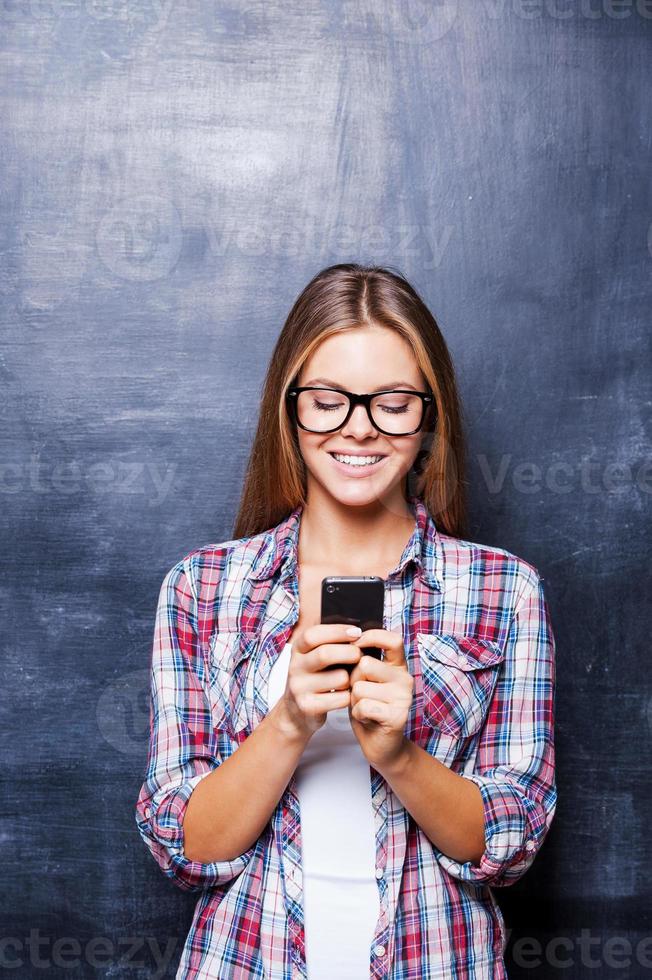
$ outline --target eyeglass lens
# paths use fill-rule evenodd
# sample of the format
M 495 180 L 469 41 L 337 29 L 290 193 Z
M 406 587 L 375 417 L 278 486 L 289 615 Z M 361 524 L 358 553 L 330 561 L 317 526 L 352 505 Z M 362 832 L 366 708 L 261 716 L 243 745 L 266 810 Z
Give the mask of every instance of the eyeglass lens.
M 298 418 L 301 424 L 314 431 L 327 431 L 341 426 L 349 409 L 349 400 L 347 396 L 335 391 L 323 390 L 307 390 L 299 393 L 297 401 Z M 371 401 L 370 409 L 373 420 L 382 429 L 393 434 L 409 433 L 420 425 L 423 409 L 423 403 L 420 397 L 401 392 L 376 395 Z

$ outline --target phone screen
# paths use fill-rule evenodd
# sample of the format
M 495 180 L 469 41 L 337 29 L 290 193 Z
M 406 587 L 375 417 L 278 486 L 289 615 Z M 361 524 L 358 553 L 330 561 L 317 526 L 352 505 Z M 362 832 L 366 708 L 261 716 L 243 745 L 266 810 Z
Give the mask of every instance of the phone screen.
M 321 606 L 321 623 L 341 623 L 359 626 L 363 631 L 374 628 L 383 628 L 384 618 L 384 594 L 385 584 L 383 578 L 376 576 L 330 576 L 322 579 Z M 383 660 L 383 650 L 377 647 L 364 647 L 364 654 Z M 343 664 L 350 672 L 354 667 L 350 664 Z

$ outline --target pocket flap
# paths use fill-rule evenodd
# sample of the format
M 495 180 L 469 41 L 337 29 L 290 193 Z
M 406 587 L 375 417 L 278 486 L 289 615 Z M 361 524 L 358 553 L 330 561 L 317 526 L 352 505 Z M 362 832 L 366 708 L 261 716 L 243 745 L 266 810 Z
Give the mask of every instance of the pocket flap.
M 494 666 L 502 662 L 505 657 L 504 649 L 496 642 L 468 635 L 454 634 L 430 634 L 418 633 L 419 648 L 426 658 L 431 657 L 436 660 L 465 671 L 472 671 Z

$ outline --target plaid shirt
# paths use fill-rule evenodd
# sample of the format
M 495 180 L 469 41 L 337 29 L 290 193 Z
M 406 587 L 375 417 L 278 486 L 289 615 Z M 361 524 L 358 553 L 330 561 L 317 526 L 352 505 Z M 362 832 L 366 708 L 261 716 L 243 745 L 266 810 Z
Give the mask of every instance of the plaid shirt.
M 380 911 L 369 953 L 369 977 L 400 980 L 498 980 L 507 976 L 504 964 L 505 924 L 491 887 L 512 885 L 529 869 L 547 834 L 556 808 L 554 741 L 555 646 L 547 603 L 536 567 L 508 552 L 440 533 L 421 499 L 410 497 L 416 525 L 398 564 L 385 580 L 384 629 L 402 632 L 408 670 L 414 679 L 414 696 L 404 733 L 448 767 L 479 785 L 484 808 L 486 847 L 479 864 L 458 862 L 440 851 L 423 832 L 379 773 L 370 766 Z M 266 714 L 269 673 L 299 619 L 297 551 L 301 506 L 274 528 L 255 535 L 195 549 L 169 570 L 161 587 L 155 624 L 151 677 L 150 743 L 146 774 L 136 806 L 137 829 L 159 866 L 181 889 L 200 892 L 176 978 L 270 978 L 274 980 L 307 977 L 302 899 L 301 822 L 294 774 L 256 843 L 235 859 L 200 864 L 185 857 L 183 822 L 188 799 L 197 783 L 237 749 Z

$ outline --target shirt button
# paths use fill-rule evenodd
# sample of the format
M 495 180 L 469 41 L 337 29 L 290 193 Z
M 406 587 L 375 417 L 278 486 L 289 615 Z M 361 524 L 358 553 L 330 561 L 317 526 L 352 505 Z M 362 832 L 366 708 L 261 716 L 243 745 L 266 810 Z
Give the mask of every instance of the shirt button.
M 375 871 L 375 875 L 377 879 L 379 879 L 383 877 L 383 872 L 382 868 L 378 867 L 376 867 Z
M 145 815 L 145 816 L 148 820 L 150 816 L 150 807 L 148 806 L 146 806 L 144 811 Z
M 528 840 L 525 845 L 526 849 L 531 851 L 531 850 L 535 849 L 536 845 L 535 841 L 531 840 Z
M 382 945 L 376 945 L 374 948 L 374 954 L 379 957 L 381 957 L 385 955 L 385 947 Z

